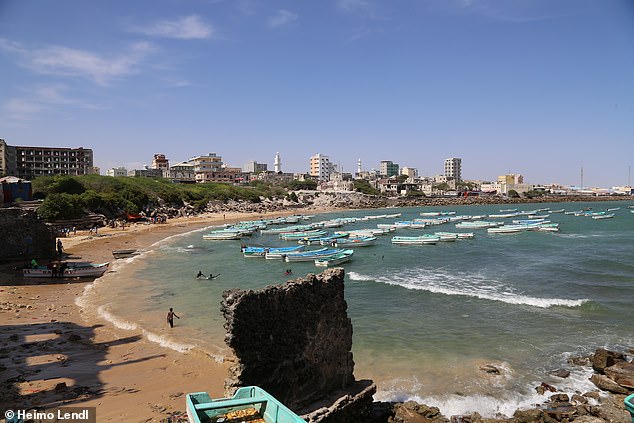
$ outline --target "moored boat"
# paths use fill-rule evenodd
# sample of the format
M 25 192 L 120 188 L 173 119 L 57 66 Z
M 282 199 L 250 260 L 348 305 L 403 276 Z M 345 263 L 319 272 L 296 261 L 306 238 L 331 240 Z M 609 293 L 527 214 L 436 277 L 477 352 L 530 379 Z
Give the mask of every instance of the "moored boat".
M 287 254 L 293 252 L 299 252 L 304 250 L 304 245 L 297 245 L 299 246 L 287 247 L 261 247 L 249 246 L 242 248 L 242 250 L 244 257 L 264 257 L 268 253 L 272 253 Z
M 349 261 L 352 259 L 352 255 L 354 254 L 354 250 L 348 249 L 342 251 L 342 252 L 329 257 L 318 258 L 314 260 L 316 266 L 325 267 L 335 266 Z
M 100 277 L 108 270 L 109 262 L 95 264 L 87 262 L 53 262 L 47 266 L 39 266 L 32 268 L 23 269 L 23 276 L 31 278 L 64 278 L 87 277 Z
M 428 244 L 432 245 L 440 241 L 440 237 L 428 234 L 418 236 L 396 236 L 391 239 L 392 244 L 411 245 L 421 245 Z
M 295 253 L 285 254 L 283 258 L 284 261 L 289 262 L 315 261 L 315 259 L 328 257 L 333 256 L 342 252 L 344 250 L 338 249 L 332 249 L 324 248 L 319 250 L 309 251 Z
M 137 249 L 122 249 L 120 250 L 114 250 L 113 249 L 112 254 L 115 259 L 122 259 L 132 257 L 140 254 L 139 250 Z
M 369 236 L 367 237 L 363 237 L 343 238 L 333 241 L 335 247 L 341 247 L 350 248 L 368 246 L 375 245 L 377 238 L 373 236 Z
M 590 217 L 595 220 L 612 218 L 616 215 L 613 213 L 609 213 L 611 214 L 594 214 Z

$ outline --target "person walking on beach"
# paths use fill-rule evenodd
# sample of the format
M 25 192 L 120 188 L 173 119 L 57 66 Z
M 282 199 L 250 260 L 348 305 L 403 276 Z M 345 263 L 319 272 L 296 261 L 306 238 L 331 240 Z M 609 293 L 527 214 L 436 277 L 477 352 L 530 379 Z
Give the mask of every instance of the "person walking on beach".
M 176 315 L 173 311 L 173 307 L 172 309 L 171 307 L 167 315 L 167 321 L 172 329 L 174 326 L 174 317 L 180 319 L 180 317 Z
M 59 256 L 62 257 L 63 253 L 63 244 L 61 240 L 62 239 L 58 239 L 57 244 L 57 251 Z

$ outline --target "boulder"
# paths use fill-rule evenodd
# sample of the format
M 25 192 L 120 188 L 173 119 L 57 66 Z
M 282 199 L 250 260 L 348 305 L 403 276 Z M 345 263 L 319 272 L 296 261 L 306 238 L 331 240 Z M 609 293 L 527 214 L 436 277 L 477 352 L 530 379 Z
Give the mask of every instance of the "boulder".
M 624 394 L 628 393 L 628 389 L 621 386 L 617 383 L 611 379 L 604 375 L 599 374 L 595 374 L 591 376 L 590 381 L 594 383 L 599 389 L 610 392 L 620 394 Z
M 566 378 L 570 376 L 570 371 L 565 369 L 559 369 L 557 370 L 556 370 L 549 372 L 549 374 L 560 378 Z
M 603 374 L 606 367 L 612 366 L 618 362 L 625 360 L 625 356 L 620 353 L 610 351 L 603 348 L 599 348 L 591 358 L 592 366 L 595 371 L 601 374 Z
M 407 402 L 394 406 L 395 412 L 393 420 L 394 423 L 446 423 L 450 421 L 441 415 L 439 408 L 435 407 L 430 407 L 426 405 L 417 403 L 413 401 L 407 401 Z
M 629 389 L 634 390 L 634 364 L 624 361 L 620 361 L 615 364 L 611 366 L 604 369 L 604 374 L 613 380 L 621 386 Z

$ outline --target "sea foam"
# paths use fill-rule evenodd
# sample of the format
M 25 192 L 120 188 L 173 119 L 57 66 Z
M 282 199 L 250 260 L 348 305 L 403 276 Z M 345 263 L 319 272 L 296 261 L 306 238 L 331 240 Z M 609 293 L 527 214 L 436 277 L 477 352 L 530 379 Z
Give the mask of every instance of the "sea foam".
M 588 299 L 542 298 L 522 294 L 515 291 L 515 289 L 502 283 L 477 274 L 456 274 L 441 270 L 411 269 L 403 272 L 386 276 L 375 276 L 365 275 L 354 272 L 348 274 L 351 280 L 360 281 L 373 281 L 401 287 L 412 290 L 420 290 L 439 294 L 465 296 L 486 300 L 503 302 L 508 304 L 525 305 L 542 308 L 547 308 L 555 306 L 578 307 L 589 301 Z

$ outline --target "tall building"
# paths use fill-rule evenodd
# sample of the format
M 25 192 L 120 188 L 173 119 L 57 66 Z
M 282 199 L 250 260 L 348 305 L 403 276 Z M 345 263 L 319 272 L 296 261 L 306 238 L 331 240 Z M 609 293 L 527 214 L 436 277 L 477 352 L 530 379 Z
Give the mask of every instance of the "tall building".
M 0 140 L 0 173 L 30 180 L 38 176 L 51 175 L 70 175 L 74 176 L 90 174 L 94 173 L 92 149 L 78 148 L 39 147 L 25 146 L 8 146 L 4 140 Z
M 321 181 L 328 181 L 332 172 L 333 172 L 334 168 L 333 164 L 330 161 L 329 157 L 319 153 L 310 157 L 310 175 L 317 178 Z
M 282 172 L 281 167 L 281 161 L 280 154 L 278 151 L 275 156 L 274 163 L 274 172 L 276 173 L 280 173 Z
M 359 157 L 357 164 L 357 175 L 360 175 L 362 172 L 362 162 L 360 158 Z
M 381 176 L 387 176 L 387 177 L 400 175 L 399 174 L 399 165 L 391 161 L 385 160 L 380 162 L 379 172 Z
M 454 179 L 455 181 L 460 182 L 461 180 L 461 158 L 447 158 L 444 163 L 444 173 L 445 177 Z

